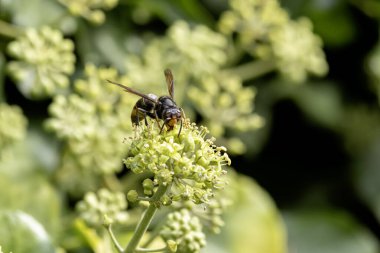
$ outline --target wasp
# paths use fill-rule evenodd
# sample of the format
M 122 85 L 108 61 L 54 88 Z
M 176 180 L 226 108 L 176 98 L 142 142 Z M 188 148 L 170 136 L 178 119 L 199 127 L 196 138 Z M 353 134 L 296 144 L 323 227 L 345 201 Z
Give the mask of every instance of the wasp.
M 149 125 L 146 118 L 147 116 L 153 119 L 155 119 L 160 129 L 160 135 L 162 132 L 165 125 L 168 131 L 173 130 L 174 126 L 180 121 L 180 127 L 178 135 L 179 136 L 181 132 L 182 128 L 182 123 L 184 116 L 183 109 L 177 106 L 174 100 L 174 79 L 172 73 L 170 69 L 166 69 L 164 73 L 169 94 L 169 96 L 165 95 L 159 97 L 154 94 L 145 94 L 123 85 L 109 80 L 106 80 L 110 83 L 116 85 L 120 87 L 125 91 L 136 95 L 141 97 L 135 104 L 131 113 L 131 118 L 132 124 L 138 125 L 143 119 L 146 125 Z M 158 122 L 159 118 L 164 121 L 161 127 Z

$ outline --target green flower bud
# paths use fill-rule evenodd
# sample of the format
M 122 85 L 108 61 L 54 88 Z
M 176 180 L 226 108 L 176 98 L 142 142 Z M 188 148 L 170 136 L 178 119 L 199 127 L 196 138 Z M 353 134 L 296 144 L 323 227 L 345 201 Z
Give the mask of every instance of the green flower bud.
M 136 190 L 130 190 L 127 195 L 127 197 L 128 201 L 129 201 L 133 203 L 137 201 L 139 196 L 138 195 L 138 194 Z
M 160 233 L 162 237 L 166 242 L 170 249 L 169 245 L 173 240 L 177 245 L 177 252 L 182 253 L 197 253 L 206 245 L 205 236 L 202 230 L 202 226 L 199 219 L 191 214 L 188 209 L 181 209 L 180 211 L 169 214 L 166 223 L 163 227 Z
M 172 204 L 172 200 L 168 195 L 164 195 L 160 200 L 160 201 L 162 204 L 162 205 L 166 206 L 170 206 Z
M 177 252 L 177 248 L 178 246 L 176 242 L 172 240 L 169 240 L 165 243 L 167 243 L 168 248 L 170 252 Z
M 145 196 L 146 195 L 148 195 L 148 196 L 153 194 L 154 185 L 152 180 L 150 179 L 145 179 L 143 182 L 143 187 Z
M 99 225 L 105 222 L 110 223 L 125 223 L 128 219 L 128 214 L 125 210 L 127 207 L 127 203 L 124 194 L 121 192 L 111 192 L 105 188 L 99 190 L 96 194 L 92 192 L 87 193 L 82 201 L 78 202 L 76 207 L 79 213 L 80 217 L 90 225 L 95 226 Z
M 113 8 L 118 4 L 118 0 L 88 0 L 84 1 L 72 0 L 58 0 L 59 2 L 67 7 L 72 15 L 77 16 L 81 16 L 95 24 L 102 24 L 105 19 L 105 13 L 101 10 L 109 10 Z

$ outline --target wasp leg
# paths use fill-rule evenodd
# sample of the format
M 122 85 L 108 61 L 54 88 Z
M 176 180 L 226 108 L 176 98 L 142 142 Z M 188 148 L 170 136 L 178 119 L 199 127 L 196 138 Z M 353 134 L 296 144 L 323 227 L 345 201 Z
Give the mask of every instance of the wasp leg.
M 171 119 L 172 118 L 169 118 L 165 119 L 165 120 L 163 124 L 160 129 L 160 135 L 162 132 L 164 127 Z
M 159 123 L 158 119 L 159 119 L 156 111 L 154 111 L 154 116 L 151 118 L 155 118 L 158 128 L 162 129 L 162 128 Z
M 147 121 L 146 116 L 152 117 L 153 118 L 154 117 L 151 112 L 145 110 L 141 108 L 137 108 L 138 112 L 136 116 L 137 116 L 137 122 L 140 122 L 139 113 L 141 113 L 143 115 L 144 119 L 145 125 L 148 126 L 148 122 Z
M 186 116 L 184 110 L 181 108 L 179 108 L 181 112 L 183 120 L 184 119 L 186 119 Z
M 182 129 L 183 123 L 182 117 L 180 120 L 180 128 L 178 133 L 178 137 L 179 137 Z

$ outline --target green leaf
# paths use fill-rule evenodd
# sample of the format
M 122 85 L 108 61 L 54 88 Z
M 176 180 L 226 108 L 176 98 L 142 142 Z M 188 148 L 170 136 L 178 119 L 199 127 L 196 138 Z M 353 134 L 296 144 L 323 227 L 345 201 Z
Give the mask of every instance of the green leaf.
M 171 1 L 173 5 L 175 4 L 179 6 L 181 10 L 185 13 L 187 17 L 193 21 L 195 21 L 203 24 L 209 26 L 213 26 L 215 22 L 215 21 L 212 17 L 211 13 L 202 5 L 200 1 L 192 0 L 181 0 L 177 1 L 177 0 L 173 1 L 174 0 Z
M 55 148 L 51 145 L 33 130 L 29 131 L 26 140 L 18 143 L 11 148 L 6 158 L 0 162 L 0 199 L 0 210 L 21 210 L 31 215 L 36 219 L 43 224 L 49 233 L 57 237 L 62 228 L 60 217 L 61 217 L 61 200 L 58 192 L 49 181 L 46 169 L 55 163 L 48 160 L 54 159 L 52 153 Z M 46 155 L 50 158 L 41 158 Z M 50 150 L 46 151 L 49 145 Z M 42 161 L 44 159 L 49 161 Z
M 4 93 L 4 75 L 5 63 L 5 59 L 3 53 L 0 52 L 0 103 L 4 101 L 5 100 Z
M 380 196 L 379 198 L 380 186 L 379 180 L 380 176 L 380 172 L 379 168 L 380 164 L 380 134 L 378 134 L 373 136 L 374 142 L 369 145 L 362 156 L 358 160 L 355 164 L 356 175 L 355 179 L 356 187 L 360 195 L 363 199 L 368 205 L 375 215 L 380 224 Z
M 77 35 L 77 46 L 80 57 L 84 63 L 90 62 L 99 65 L 110 64 L 115 67 L 120 71 L 125 70 L 126 48 L 124 43 L 126 39 L 125 29 L 117 29 L 119 25 L 113 22 L 112 17 L 108 19 L 104 25 L 90 28 L 86 23 L 82 23 L 78 34 Z
M 300 86 L 295 88 L 293 95 L 292 95 L 295 101 L 311 120 L 320 125 L 331 128 L 338 126 L 342 119 L 344 111 L 342 100 L 338 90 L 332 83 L 313 83 L 306 85 Z
M 290 252 L 305 253 L 365 253 L 376 253 L 380 251 L 375 237 L 359 224 L 347 213 L 341 210 L 327 209 L 312 210 L 304 210 L 290 211 L 285 213 L 284 217 L 288 228 Z
M 10 178 L 0 174 L 0 183 L 2 190 L 0 192 L 0 211 L 5 209 L 8 210 L 21 210 L 26 213 L 33 216 L 38 222 L 42 223 L 49 233 L 55 237 L 57 237 L 62 227 L 60 218 L 61 214 L 61 203 L 58 195 L 52 187 L 46 180 L 45 178 L 37 175 L 29 174 L 25 175 L 24 177 Z M 13 252 L 17 252 L 14 249 Z
M 322 1 L 318 0 L 305 1 L 299 0 L 284 0 L 281 5 L 291 12 L 292 16 L 306 16 L 312 20 L 315 32 L 322 37 L 325 45 L 332 47 L 336 47 L 343 46 L 351 42 L 357 35 L 357 30 L 361 28 L 356 24 L 351 11 L 349 1 L 341 0 Z
M 232 175 L 228 186 L 225 190 L 227 195 L 232 195 L 233 207 L 228 209 L 224 216 L 225 225 L 222 229 L 221 234 L 215 236 L 207 235 L 207 246 L 202 252 L 212 253 L 215 252 L 222 253 L 226 252 L 243 253 L 251 252 L 264 253 L 282 253 L 286 252 L 286 234 L 282 220 L 276 207 L 268 194 L 258 185 L 251 179 L 247 177 L 239 175 Z M 230 170 L 229 174 L 234 174 Z
M 0 244 L 4 252 L 31 253 L 51 253 L 55 252 L 54 247 L 47 233 L 42 225 L 31 216 L 23 212 L 19 211 L 12 212 L 6 211 L 8 212 L 2 211 L 4 212 L 0 212 Z
M 67 12 L 65 8 L 58 3 L 58 1 L 44 0 L 11 0 L 10 12 L 12 17 L 12 22 L 17 25 L 24 27 L 38 27 L 44 25 L 52 25 L 66 15 Z

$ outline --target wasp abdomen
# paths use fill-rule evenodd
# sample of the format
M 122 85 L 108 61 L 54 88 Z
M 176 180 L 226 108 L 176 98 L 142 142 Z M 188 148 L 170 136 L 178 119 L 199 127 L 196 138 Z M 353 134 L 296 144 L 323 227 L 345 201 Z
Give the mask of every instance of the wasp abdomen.
M 143 98 L 140 98 L 136 103 L 131 113 L 131 119 L 132 123 L 138 125 L 143 118 L 145 120 L 145 124 L 147 124 L 146 117 L 147 116 L 152 117 L 150 118 L 155 118 L 155 112 L 154 114 L 155 107 L 155 103 L 147 99 Z M 153 94 L 149 94 L 146 96 L 148 96 L 154 100 L 157 100 L 157 96 Z

